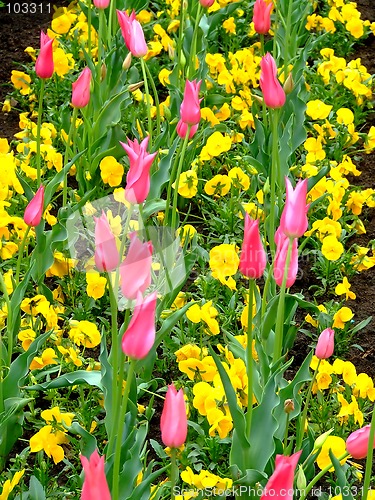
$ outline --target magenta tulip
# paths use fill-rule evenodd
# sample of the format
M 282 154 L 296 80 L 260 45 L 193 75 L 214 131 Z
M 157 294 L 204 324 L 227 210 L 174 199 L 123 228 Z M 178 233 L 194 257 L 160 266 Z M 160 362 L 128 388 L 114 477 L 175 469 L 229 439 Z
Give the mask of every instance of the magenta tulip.
M 262 493 L 261 500 L 273 500 L 277 499 L 288 500 L 293 500 L 294 494 L 293 484 L 294 480 L 295 470 L 302 452 L 302 450 L 290 456 L 280 455 L 276 455 L 275 464 L 275 469 L 268 481 Z
M 168 386 L 160 423 L 162 440 L 165 446 L 172 448 L 178 448 L 185 443 L 187 435 L 187 421 L 186 408 L 183 391 L 181 388 L 178 392 L 173 384 Z
M 179 120 L 179 121 L 176 128 L 177 134 L 183 139 L 185 138 L 187 133 L 188 129 L 189 126 L 181 120 Z M 190 139 L 194 136 L 198 128 L 198 124 L 190 126 L 189 139 Z
M 268 3 L 264 0 L 256 0 L 254 5 L 253 18 L 254 27 L 255 31 L 259 34 L 263 34 L 263 35 L 268 33 L 270 29 L 271 20 L 270 16 L 273 5 L 272 1 Z
M 47 79 L 52 76 L 54 71 L 53 52 L 53 47 L 52 47 L 54 40 L 42 31 L 40 35 L 40 51 L 35 64 L 35 69 L 36 73 L 39 77 L 43 79 Z
M 362 459 L 367 456 L 369 440 L 370 429 L 370 425 L 367 425 L 351 433 L 348 437 L 346 441 L 346 448 L 349 454 L 355 459 Z M 375 449 L 375 440 L 374 438 L 373 448 Z
M 292 286 L 295 282 L 298 270 L 298 244 L 297 239 L 290 239 L 282 232 L 280 226 L 275 235 L 276 251 L 274 267 L 274 278 L 276 283 L 280 286 L 282 286 L 286 264 L 289 243 L 291 240 L 292 247 L 290 261 L 287 272 L 286 287 L 288 288 Z
M 91 455 L 89 459 L 82 455 L 80 457 L 85 475 L 81 496 L 81 500 L 111 500 L 111 497 L 104 470 L 105 460 L 105 456 L 99 456 L 98 452 L 96 449 Z
M 294 190 L 289 179 L 286 176 L 285 180 L 286 184 L 286 202 L 281 217 L 280 226 L 285 235 L 291 238 L 297 238 L 303 236 L 308 227 L 307 213 L 309 206 L 306 202 L 307 189 L 308 179 L 304 179 L 303 181 L 299 180 Z
M 100 218 L 94 217 L 95 223 L 95 262 L 97 269 L 101 272 L 110 272 L 114 270 L 118 267 L 120 259 L 115 237 L 111 229 L 107 218 L 103 210 Z
M 334 347 L 334 330 L 330 328 L 326 328 L 326 329 L 322 331 L 319 337 L 315 351 L 315 356 L 320 359 L 326 359 L 333 355 Z
M 39 225 L 43 214 L 44 206 L 44 187 L 42 184 L 38 189 L 34 196 L 28 204 L 25 210 L 24 215 L 24 221 L 28 226 L 35 227 Z
M 211 7 L 214 4 L 215 0 L 199 0 L 202 7 L 207 8 Z
M 87 66 L 80 74 L 76 81 L 72 85 L 72 100 L 71 102 L 73 107 L 77 108 L 81 108 L 86 107 L 90 100 L 90 87 L 92 75 L 91 71 Z
M 240 256 L 239 271 L 245 276 L 252 279 L 256 279 L 262 276 L 266 266 L 267 258 L 259 233 L 259 220 L 250 219 L 249 215 L 246 212 L 245 217 L 245 224 L 243 244 Z
M 122 339 L 122 349 L 125 355 L 137 360 L 145 358 L 153 346 L 155 341 L 155 314 L 157 298 L 156 292 L 153 293 L 143 298 L 141 292 L 138 291 L 136 303 L 132 317 Z
M 131 241 L 126 258 L 120 266 L 121 282 L 121 289 L 124 296 L 130 300 L 134 300 L 139 292 L 143 293 L 149 286 L 151 282 L 151 273 L 152 255 L 153 247 L 151 242 L 142 243 L 137 237 L 136 233 L 134 232 L 129 235 Z
M 199 92 L 201 84 L 201 81 L 197 82 L 196 80 L 191 81 L 187 80 L 185 86 L 183 100 L 180 107 L 180 115 L 181 121 L 187 125 L 193 126 L 198 124 L 201 118 L 200 101 L 199 96 Z
M 127 201 L 134 204 L 137 203 L 139 204 L 144 202 L 148 195 L 150 187 L 150 169 L 157 152 L 150 154 L 146 151 L 149 139 L 149 135 L 139 144 L 135 138 L 133 142 L 128 139 L 128 144 L 121 142 L 120 143 L 127 153 L 129 157 L 130 167 L 127 176 L 127 183 L 125 189 L 125 197 Z
M 94 6 L 99 9 L 104 9 L 108 7 L 110 3 L 110 0 L 93 0 Z
M 130 16 L 125 12 L 117 10 L 117 15 L 122 34 L 126 45 L 129 50 L 133 56 L 138 57 L 142 57 L 146 55 L 148 51 L 147 45 L 144 36 L 143 30 L 140 24 L 136 19 L 136 14 L 134 10 L 132 12 Z
M 280 108 L 285 104 L 286 98 L 285 92 L 277 78 L 277 69 L 275 61 L 271 54 L 267 53 L 262 59 L 260 63 L 261 68 L 260 77 L 260 86 L 262 91 L 265 104 L 270 108 Z

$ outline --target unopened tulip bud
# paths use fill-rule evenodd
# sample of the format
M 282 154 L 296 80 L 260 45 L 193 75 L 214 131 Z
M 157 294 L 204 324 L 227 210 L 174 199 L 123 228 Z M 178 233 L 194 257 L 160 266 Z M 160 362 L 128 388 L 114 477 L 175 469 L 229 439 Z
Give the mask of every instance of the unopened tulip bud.
M 184 68 L 186 64 L 186 58 L 183 52 L 184 51 L 181 51 L 180 58 L 180 64 L 181 68 Z
M 262 97 L 255 94 L 251 94 L 251 97 L 256 100 L 259 104 L 263 106 L 264 100 Z
M 134 92 L 140 88 L 145 84 L 143 83 L 145 82 L 141 81 L 136 83 L 128 85 L 128 91 L 130 92 Z
M 368 452 L 369 440 L 371 427 L 370 425 L 366 425 L 350 434 L 346 441 L 346 448 L 348 453 L 355 459 L 362 459 L 366 457 Z M 371 446 L 375 449 L 375 438 Z
M 317 345 L 315 351 L 315 356 L 319 359 L 326 359 L 332 356 L 334 349 L 334 330 L 330 328 L 326 328 L 326 329 L 322 331 L 319 337 Z
M 207 8 L 211 7 L 213 4 L 215 0 L 199 0 L 202 7 Z
M 175 51 L 174 47 L 169 44 L 168 45 L 168 53 L 169 57 L 173 62 L 175 58 Z
M 101 78 L 100 78 L 102 82 L 105 78 L 107 73 L 107 68 L 104 62 L 101 67 Z
M 305 490 L 305 489 L 307 485 L 306 477 L 304 473 L 303 468 L 301 464 L 300 465 L 299 463 L 298 468 L 296 475 L 296 485 L 298 490 Z
M 27 225 L 31 227 L 37 227 L 41 221 L 42 216 L 44 207 L 44 187 L 45 186 L 41 185 L 34 196 L 29 203 L 26 208 L 24 214 L 24 220 Z
M 290 414 L 295 408 L 294 403 L 292 399 L 286 399 L 284 403 L 284 412 L 288 414 Z
M 320 450 L 323 446 L 328 437 L 332 432 L 334 430 L 332 427 L 331 429 L 320 435 L 315 441 L 313 451 L 314 453 Z
M 122 67 L 124 71 L 129 69 L 131 65 L 132 59 L 132 54 L 133 53 L 129 52 L 124 60 Z
M 283 86 L 283 89 L 286 95 L 290 94 L 293 91 L 294 87 L 294 83 L 292 73 L 289 73 L 289 74 Z

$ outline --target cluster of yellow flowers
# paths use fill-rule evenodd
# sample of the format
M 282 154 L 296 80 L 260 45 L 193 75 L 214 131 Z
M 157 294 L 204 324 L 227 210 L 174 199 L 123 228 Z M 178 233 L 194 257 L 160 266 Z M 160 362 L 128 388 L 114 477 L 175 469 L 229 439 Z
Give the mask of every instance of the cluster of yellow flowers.
M 195 382 L 192 391 L 194 396 L 192 401 L 193 407 L 197 409 L 201 416 L 205 416 L 209 425 L 209 435 L 214 437 L 217 433 L 220 438 L 225 438 L 233 428 L 233 424 L 225 394 L 224 388 L 217 368 L 212 356 L 209 356 L 206 348 L 201 348 L 194 344 L 186 344 L 175 353 L 179 366 L 179 370 L 187 375 L 189 379 Z M 230 378 L 232 384 L 236 392 L 238 403 L 241 406 L 247 406 L 247 380 L 246 367 L 244 361 L 239 358 L 235 358 L 229 349 L 219 344 L 218 349 L 223 355 L 225 360 L 223 364 Z M 246 335 L 240 335 L 235 337 L 243 347 L 246 347 Z M 252 351 L 254 359 L 258 360 L 254 343 Z M 256 403 L 255 397 L 253 403 Z

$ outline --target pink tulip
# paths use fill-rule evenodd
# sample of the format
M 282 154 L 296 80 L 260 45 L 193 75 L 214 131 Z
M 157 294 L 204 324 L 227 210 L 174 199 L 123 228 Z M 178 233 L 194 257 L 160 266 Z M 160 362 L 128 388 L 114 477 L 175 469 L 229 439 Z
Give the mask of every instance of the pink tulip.
M 315 356 L 320 359 L 326 359 L 333 355 L 334 347 L 334 330 L 330 328 L 326 328 L 326 329 L 322 331 L 319 337 L 315 351 Z
M 276 455 L 275 464 L 275 469 L 268 481 L 262 493 L 261 500 L 273 500 L 277 499 L 288 500 L 293 500 L 294 494 L 293 486 L 295 471 L 298 461 L 302 452 L 302 450 L 290 456 L 280 455 Z
M 254 27 L 255 31 L 259 34 L 267 34 L 270 29 L 271 20 L 270 18 L 271 12 L 273 5 L 272 1 L 268 3 L 264 0 L 256 0 L 254 5 L 253 18 Z
M 346 441 L 346 448 L 349 454 L 355 459 L 362 459 L 367 456 L 369 440 L 370 429 L 370 425 L 367 425 L 351 433 L 348 437 Z M 375 449 L 375 440 L 374 438 L 373 448 Z
M 132 12 L 130 16 L 125 12 L 117 10 L 118 19 L 123 37 L 126 45 L 129 50 L 133 56 L 138 57 L 142 57 L 146 55 L 148 51 L 147 45 L 144 36 L 143 30 L 140 24 L 136 19 L 136 14 L 134 10 Z
M 281 287 L 283 281 L 290 238 L 289 238 L 282 232 L 280 226 L 275 235 L 275 242 L 277 246 L 274 267 L 274 278 L 277 284 Z M 286 286 L 288 288 L 292 286 L 295 282 L 298 270 L 298 244 L 297 239 L 292 239 L 292 246 L 290 262 L 287 273 Z
M 90 87 L 92 75 L 91 71 L 87 66 L 80 74 L 76 81 L 72 85 L 72 100 L 71 102 L 73 107 L 77 108 L 81 108 L 86 107 L 90 100 Z
M 100 218 L 94 217 L 95 223 L 95 262 L 97 269 L 101 272 L 110 272 L 114 270 L 118 267 L 120 256 L 116 244 L 115 237 L 111 229 L 107 218 L 103 210 Z
M 104 9 L 108 7 L 110 3 L 110 0 L 93 0 L 93 2 L 96 8 L 100 9 Z
M 53 54 L 53 50 L 52 45 L 54 40 L 49 37 L 48 35 L 41 31 L 40 40 L 40 51 L 35 64 L 35 69 L 36 73 L 40 78 L 44 79 L 48 79 L 53 75 L 54 69 Z
M 215 0 L 199 0 L 202 7 L 207 8 L 211 7 L 213 4 Z
M 270 108 L 280 108 L 285 104 L 286 96 L 282 87 L 277 78 L 277 69 L 275 61 L 271 54 L 267 53 L 262 59 L 260 63 L 261 68 L 260 77 L 260 86 L 262 91 L 265 104 Z
M 239 271 L 245 276 L 252 279 L 256 279 L 262 276 L 266 266 L 267 258 L 259 233 L 259 220 L 252 220 L 246 212 L 245 217 L 245 221 L 244 238 L 240 258 Z
M 143 293 L 149 286 L 151 282 L 151 273 L 152 255 L 153 247 L 151 242 L 142 243 L 137 237 L 135 231 L 129 235 L 131 241 L 126 258 L 120 266 L 121 282 L 121 287 L 123 295 L 130 300 L 134 300 L 139 292 Z
M 187 435 L 187 421 L 186 408 L 183 391 L 181 388 L 178 392 L 173 384 L 168 386 L 160 423 L 162 440 L 165 446 L 172 448 L 178 448 L 185 443 Z
M 149 135 L 139 144 L 135 138 L 133 142 L 128 139 L 128 144 L 121 142 L 120 143 L 127 153 L 129 157 L 130 167 L 127 176 L 127 183 L 125 189 L 125 197 L 127 201 L 134 204 L 137 203 L 139 204 L 144 202 L 148 195 L 150 187 L 150 177 L 149 172 L 153 161 L 157 153 L 148 154 L 146 151 L 149 139 Z
M 306 202 L 307 189 L 308 179 L 304 179 L 303 181 L 299 180 L 294 190 L 289 179 L 286 176 L 285 180 L 286 184 L 286 202 L 281 217 L 280 226 L 285 235 L 291 238 L 297 238 L 303 236 L 308 227 L 307 213 L 309 206 Z
M 181 120 L 179 120 L 179 121 L 176 128 L 177 132 L 178 135 L 183 139 L 185 139 L 188 129 L 188 125 Z M 195 134 L 198 128 L 198 124 L 191 126 L 189 134 L 189 139 L 191 139 Z
M 192 81 L 187 80 L 185 84 L 184 95 L 182 103 L 180 107 L 180 115 L 181 121 L 187 125 L 197 125 L 201 119 L 200 102 L 199 97 L 199 92 L 201 84 L 201 81 L 197 82 L 196 80 Z
M 143 298 L 141 292 L 138 291 L 136 303 L 132 317 L 122 339 L 122 349 L 125 355 L 138 360 L 145 358 L 153 346 L 155 341 L 155 315 L 157 296 L 155 292 Z
M 36 193 L 27 206 L 24 213 L 24 222 L 29 226 L 34 227 L 38 226 L 41 221 L 42 216 L 44 208 L 44 186 L 41 184 Z
M 99 456 L 98 452 L 96 449 L 91 455 L 89 459 L 82 455 L 80 457 L 85 475 L 81 496 L 81 500 L 111 500 L 111 497 L 104 470 L 105 458 L 104 456 Z

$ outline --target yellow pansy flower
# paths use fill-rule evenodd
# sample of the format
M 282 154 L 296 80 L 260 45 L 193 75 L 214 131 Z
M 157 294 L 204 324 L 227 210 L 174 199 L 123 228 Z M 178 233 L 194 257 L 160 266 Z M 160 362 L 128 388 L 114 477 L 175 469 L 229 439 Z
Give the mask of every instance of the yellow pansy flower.
M 228 177 L 231 179 L 233 186 L 239 189 L 248 190 L 250 186 L 250 179 L 248 175 L 239 167 L 235 167 L 228 171 Z
M 41 416 L 47 423 L 48 424 L 53 424 L 54 422 L 58 423 L 62 423 L 69 427 L 72 423 L 72 421 L 75 415 L 74 413 L 62 412 L 60 410 L 58 406 L 57 406 L 50 409 L 47 409 L 41 412 Z
M 43 351 L 41 356 L 39 357 L 34 357 L 30 365 L 29 369 L 32 370 L 37 369 L 41 369 L 51 364 L 58 364 L 56 354 L 53 348 L 48 348 Z
M 41 430 L 30 438 L 30 452 L 37 452 L 43 450 L 51 459 L 52 457 L 55 464 L 56 464 L 62 461 L 64 457 L 64 449 L 59 445 L 64 444 L 69 442 L 64 432 L 60 431 L 53 432 L 53 429 L 51 425 L 43 426 Z
M 344 382 L 350 386 L 351 386 L 356 382 L 357 376 L 356 369 L 354 365 L 354 364 L 349 361 L 345 361 L 343 364 L 342 371 L 342 375 Z
M 197 174 L 195 170 L 190 169 L 184 172 L 182 172 L 179 179 L 178 192 L 182 197 L 186 198 L 190 198 L 194 197 L 197 193 L 198 179 Z M 175 183 L 171 186 L 175 189 Z
M 322 253 L 325 258 L 330 261 L 335 261 L 339 259 L 344 252 L 344 248 L 341 242 L 337 240 L 336 236 L 330 235 L 323 239 L 322 249 Z
M 236 25 L 234 19 L 234 17 L 230 17 L 223 22 L 223 27 L 228 34 L 236 34 Z
M 108 184 L 112 187 L 118 186 L 121 183 L 124 172 L 124 167 L 112 156 L 105 156 L 101 161 L 99 165 L 100 170 L 102 179 L 104 183 Z
M 340 437 L 330 435 L 326 439 L 316 460 L 318 467 L 322 470 L 328 466 L 331 462 L 329 455 L 329 450 L 331 450 L 333 454 L 336 458 L 340 458 L 346 451 L 346 444 L 344 439 Z M 341 460 L 341 464 L 345 463 L 348 457 Z M 332 466 L 328 471 L 333 471 L 334 467 Z
M 69 336 L 75 344 L 79 345 L 77 346 L 83 345 L 84 347 L 91 348 L 95 347 L 100 344 L 100 332 L 95 324 L 86 320 L 81 321 L 77 321 L 73 320 L 71 323 L 71 328 L 69 334 Z
M 233 429 L 233 423 L 231 418 L 223 413 L 222 411 L 217 408 L 214 408 L 207 413 L 207 419 L 210 425 L 209 434 L 210 436 L 214 436 L 217 432 L 221 440 L 228 436 L 229 432 Z
M 30 76 L 23 72 L 17 70 L 13 70 L 11 74 L 11 81 L 16 89 L 20 90 L 21 95 L 26 95 L 30 94 L 31 90 L 30 86 L 31 80 Z
M 222 153 L 230 150 L 231 148 L 232 142 L 229 136 L 227 135 L 224 136 L 220 131 L 216 131 L 208 138 L 206 144 L 202 149 L 200 154 L 200 158 L 202 161 L 209 160 L 214 157 L 221 155 Z
M 176 234 L 176 235 L 180 237 L 180 244 L 183 246 L 185 243 L 186 238 L 188 238 L 188 241 L 191 241 L 196 233 L 197 233 L 197 231 L 193 225 L 189 224 L 183 224 L 185 225 L 177 229 Z
M 325 103 L 318 99 L 310 101 L 307 104 L 306 114 L 314 120 L 323 119 L 327 118 L 332 109 L 333 106 L 325 104 Z
M 186 344 L 181 348 L 177 351 L 175 353 L 177 360 L 180 361 L 185 360 L 190 358 L 194 358 L 199 359 L 207 355 L 207 349 L 205 348 L 202 349 L 198 346 L 194 344 Z
M 336 286 L 335 291 L 336 295 L 341 295 L 345 294 L 346 300 L 350 299 L 354 300 L 356 299 L 356 295 L 354 292 L 350 291 L 351 286 L 346 277 L 344 277 L 342 283 L 340 283 Z
M 36 337 L 36 334 L 34 330 L 30 328 L 27 329 L 23 330 L 21 330 L 18 334 L 18 339 L 22 342 L 22 346 L 25 351 L 27 351 L 32 343 Z
M 348 108 L 343 107 L 343 108 L 338 109 L 336 113 L 337 117 L 337 122 L 344 125 L 348 126 L 348 125 L 353 123 L 354 121 L 354 113 Z
M 208 195 L 221 196 L 225 196 L 230 190 L 232 182 L 230 176 L 218 174 L 205 183 L 204 190 Z
M 334 328 L 338 328 L 342 329 L 345 327 L 345 323 L 346 323 L 352 319 L 354 315 L 350 308 L 345 306 L 341 308 L 334 314 L 333 320 L 334 318 L 333 327 Z
M 222 244 L 211 249 L 209 263 L 212 274 L 213 277 L 220 280 L 224 284 L 230 287 L 235 286 L 234 280 L 229 281 L 225 278 L 234 276 L 238 270 L 239 262 L 239 258 L 236 250 L 236 246 L 232 244 Z
M 22 470 L 15 472 L 15 473 L 11 480 L 9 479 L 6 480 L 3 485 L 1 494 L 0 495 L 0 500 L 7 500 L 9 497 L 14 488 L 19 482 L 24 474 L 25 470 L 26 469 L 22 469 Z
M 89 297 L 95 298 L 95 300 L 100 298 L 104 295 L 107 282 L 106 278 L 102 276 L 96 272 L 90 272 L 86 274 L 86 280 L 87 284 L 86 291 Z

